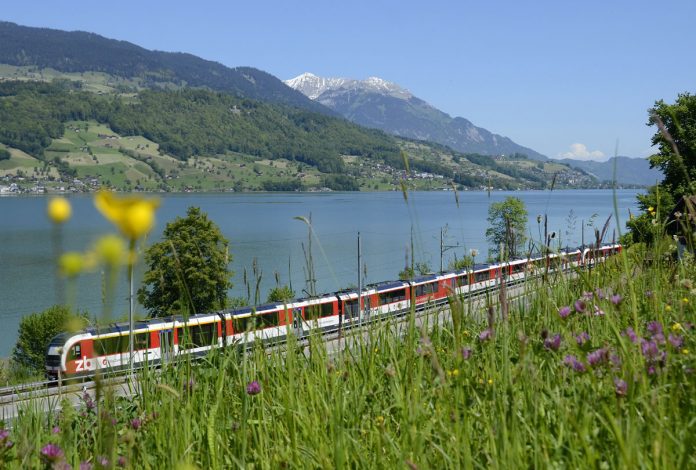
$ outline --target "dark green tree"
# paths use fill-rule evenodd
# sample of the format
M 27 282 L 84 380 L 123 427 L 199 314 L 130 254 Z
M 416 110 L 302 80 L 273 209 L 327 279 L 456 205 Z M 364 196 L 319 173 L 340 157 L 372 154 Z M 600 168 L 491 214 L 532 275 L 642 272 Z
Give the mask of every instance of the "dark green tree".
M 287 302 L 294 299 L 295 295 L 294 291 L 287 285 L 273 287 L 270 291 L 268 295 L 267 302 Z
M 228 252 L 228 240 L 224 237 L 215 223 L 197 207 L 189 207 L 185 218 L 178 218 L 166 225 L 162 241 L 154 244 L 145 251 L 145 262 L 148 268 L 144 276 L 143 285 L 138 291 L 138 299 L 152 316 L 163 316 L 177 314 L 203 313 L 225 308 L 227 301 L 227 291 L 231 286 L 229 265 L 231 258 Z
M 67 306 L 55 305 L 41 312 L 29 314 L 21 319 L 18 332 L 18 338 L 12 353 L 11 361 L 13 366 L 30 373 L 43 371 L 45 367 L 45 359 L 49 342 L 58 334 L 65 331 L 74 331 L 84 328 L 87 322 L 87 315 L 83 313 L 73 313 Z
M 693 195 L 696 191 L 696 96 L 688 93 L 678 94 L 676 102 L 670 105 L 661 100 L 656 102 L 654 107 L 649 110 L 650 116 L 648 125 L 654 125 L 658 128 L 652 138 L 652 144 L 658 147 L 658 152 L 650 157 L 651 166 L 661 169 L 666 176 L 660 185 L 677 200 L 684 195 Z
M 497 258 L 501 256 L 500 249 L 502 244 L 503 250 L 502 257 L 505 259 L 510 259 L 518 257 L 523 252 L 527 237 L 526 238 L 528 214 L 523 201 L 518 198 L 509 196 L 503 201 L 491 204 L 489 208 L 488 217 L 489 228 L 486 231 L 486 237 L 491 246 L 491 253 Z

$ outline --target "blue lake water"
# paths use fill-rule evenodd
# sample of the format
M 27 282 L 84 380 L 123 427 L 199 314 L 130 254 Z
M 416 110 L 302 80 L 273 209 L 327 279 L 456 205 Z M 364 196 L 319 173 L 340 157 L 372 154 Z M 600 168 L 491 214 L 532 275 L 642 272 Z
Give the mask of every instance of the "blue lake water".
M 412 237 L 416 262 L 426 262 L 435 272 L 440 266 L 440 230 L 446 226 L 445 246 L 455 246 L 444 253 L 444 266 L 473 249 L 480 250 L 479 260 L 484 260 L 488 249 L 485 234 L 489 205 L 511 195 L 523 200 L 529 213 L 529 236 L 538 240 L 543 232 L 543 224 L 537 224 L 537 215 L 548 216 L 548 232 L 555 231 L 564 247 L 580 245 L 584 236 L 588 244 L 593 238 L 594 227 L 601 229 L 608 216 L 613 215 L 608 237 L 610 242 L 618 218 L 622 231 L 630 210 L 636 211 L 636 190 L 609 191 L 605 190 L 568 190 L 564 191 L 485 192 L 459 192 L 457 205 L 454 192 L 410 192 L 406 202 L 401 192 L 369 193 L 313 193 L 185 194 L 163 195 L 151 241 L 158 240 L 166 223 L 185 214 L 188 206 L 199 206 L 218 225 L 230 242 L 231 267 L 235 274 L 230 295 L 246 297 L 247 289 L 242 280 L 245 267 L 251 280 L 251 266 L 255 257 L 262 274 L 261 291 L 262 301 L 276 282 L 276 272 L 282 284 L 290 284 L 299 296 L 305 287 L 305 260 L 302 245 L 307 246 L 308 226 L 294 217 L 311 215 L 314 234 L 312 249 L 319 292 L 335 291 L 358 283 L 357 234 L 361 232 L 364 282 L 369 283 L 396 278 L 405 265 Z M 8 356 L 16 339 L 17 328 L 22 315 L 40 311 L 54 304 L 57 298 L 52 226 L 45 216 L 47 197 L 1 197 L 0 206 L 0 357 Z M 84 250 L 102 235 L 115 231 L 97 212 L 89 195 L 69 196 L 74 216 L 63 226 L 63 250 Z M 75 307 L 99 316 L 103 310 L 102 273 L 88 273 L 79 278 L 68 297 Z M 116 317 L 127 312 L 127 288 L 124 271 L 114 301 Z

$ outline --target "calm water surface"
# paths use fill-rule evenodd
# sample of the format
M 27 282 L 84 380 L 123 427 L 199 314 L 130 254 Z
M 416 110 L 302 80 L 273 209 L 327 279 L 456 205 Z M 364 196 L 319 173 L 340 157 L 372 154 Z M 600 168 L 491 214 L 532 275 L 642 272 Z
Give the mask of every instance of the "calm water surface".
M 247 290 L 243 282 L 243 270 L 250 272 L 255 257 L 262 272 L 261 293 L 264 301 L 278 274 L 281 284 L 290 283 L 299 296 L 305 287 L 303 243 L 307 246 L 307 226 L 293 217 L 311 215 L 315 236 L 312 247 L 319 293 L 357 285 L 357 232 L 361 233 L 364 270 L 366 283 L 397 278 L 410 248 L 412 233 L 416 262 L 427 262 L 436 271 L 440 265 L 440 229 L 446 226 L 445 246 L 459 246 L 445 251 L 444 265 L 474 248 L 480 251 L 479 259 L 483 260 L 488 252 L 485 237 L 487 211 L 490 204 L 513 194 L 525 202 L 530 218 L 530 236 L 538 240 L 541 227 L 537 223 L 537 214 L 547 214 L 549 231 L 556 231 L 564 246 L 577 246 L 582 242 L 583 226 L 586 242 L 592 238 L 593 229 L 589 224 L 601 228 L 609 215 L 616 221 L 612 190 L 569 190 L 563 191 L 493 192 L 460 192 L 458 206 L 453 192 L 411 192 L 406 203 L 401 193 L 345 193 L 187 194 L 163 195 L 152 240 L 157 240 L 167 222 L 184 215 L 188 206 L 199 206 L 217 224 L 230 242 L 234 286 L 229 295 L 246 297 Z M 22 315 L 43 310 L 57 301 L 51 225 L 45 215 L 47 199 L 43 197 L 1 197 L 0 205 L 0 357 L 8 356 L 16 339 L 17 328 Z M 115 230 L 98 214 L 89 195 L 70 196 L 74 215 L 63 229 L 63 250 L 84 250 L 101 236 Z M 103 311 L 101 273 L 91 273 L 80 277 L 73 289 L 72 304 L 97 316 Z M 622 231 L 630 209 L 636 211 L 636 190 L 621 190 L 615 195 Z M 115 312 L 118 317 L 127 311 L 127 288 L 123 272 L 115 301 Z M 612 223 L 609 239 L 616 226 Z

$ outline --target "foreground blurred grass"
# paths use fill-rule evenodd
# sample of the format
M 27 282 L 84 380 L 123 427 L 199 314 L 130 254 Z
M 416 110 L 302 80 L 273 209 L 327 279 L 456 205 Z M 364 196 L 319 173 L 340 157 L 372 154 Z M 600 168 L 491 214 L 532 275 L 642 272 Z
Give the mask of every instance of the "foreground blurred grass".
M 0 438 L 0 459 L 8 468 L 56 467 L 67 464 L 77 468 L 207 468 L 239 467 L 258 468 L 639 468 L 696 468 L 696 414 L 694 305 L 696 301 L 696 265 L 692 258 L 675 262 L 669 246 L 649 252 L 637 245 L 597 268 L 571 279 L 560 277 L 540 286 L 527 302 L 510 306 L 508 321 L 497 319 L 492 328 L 469 315 L 467 302 L 454 303 L 455 324 L 418 328 L 412 320 L 403 338 L 395 335 L 391 324 L 374 325 L 366 339 L 330 358 L 320 340 L 312 340 L 307 354 L 291 340 L 286 354 L 265 352 L 259 346 L 245 356 L 237 351 L 215 352 L 196 367 L 186 362 L 163 370 L 161 374 L 141 373 L 142 394 L 132 399 L 111 397 L 107 389 L 85 399 L 78 409 L 68 406 L 49 416 L 27 409 Z

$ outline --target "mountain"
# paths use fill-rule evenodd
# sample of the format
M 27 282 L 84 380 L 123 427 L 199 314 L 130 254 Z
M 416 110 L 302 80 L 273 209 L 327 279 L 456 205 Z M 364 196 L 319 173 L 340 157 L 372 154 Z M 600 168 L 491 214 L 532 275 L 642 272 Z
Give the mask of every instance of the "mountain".
M 356 123 L 368 127 L 376 128 L 398 136 L 435 142 L 461 152 L 494 155 L 524 154 L 534 160 L 547 160 L 545 156 L 529 148 L 521 146 L 510 139 L 476 126 L 465 118 L 459 117 L 453 118 L 449 115 L 437 109 L 398 85 L 376 77 L 360 80 L 341 78 L 321 78 L 310 73 L 306 73 L 284 82 L 289 86 Z
M 237 67 L 233 68 L 186 53 L 175 53 L 149 50 L 128 42 L 110 39 L 92 33 L 77 31 L 71 32 L 42 28 L 27 27 L 8 22 L 0 22 L 0 63 L 16 66 L 34 66 L 41 69 L 50 68 L 65 73 L 100 72 L 120 77 L 137 78 L 147 87 L 169 88 L 175 87 L 204 87 L 257 100 L 294 106 L 325 114 L 334 115 L 330 110 L 285 85 L 281 80 L 263 71 L 250 67 Z
M 558 160 L 559 162 L 584 171 L 595 177 L 600 181 L 613 181 L 614 177 L 614 168 L 616 165 L 616 180 L 618 184 L 625 185 L 638 185 L 647 186 L 654 185 L 665 177 L 659 169 L 651 169 L 647 159 L 635 158 L 631 158 L 623 156 L 611 157 L 611 159 L 605 162 L 565 159 Z

